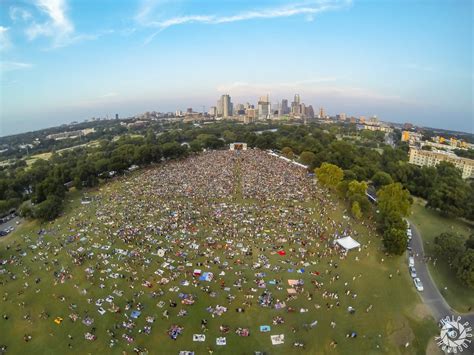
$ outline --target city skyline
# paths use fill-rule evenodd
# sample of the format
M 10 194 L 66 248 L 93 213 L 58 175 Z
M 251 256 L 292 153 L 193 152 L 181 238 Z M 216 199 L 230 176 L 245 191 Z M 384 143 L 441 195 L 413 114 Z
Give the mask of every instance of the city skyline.
M 229 92 L 235 102 L 256 102 L 255 98 L 270 93 L 273 102 L 292 97 L 296 91 L 318 112 L 321 106 L 329 116 L 344 112 L 356 116 L 378 116 L 385 121 L 414 123 L 418 125 L 473 132 L 472 73 L 472 5 L 470 1 L 451 2 L 447 1 L 427 2 L 388 1 L 384 2 L 328 0 L 314 1 L 231 2 L 218 7 L 216 1 L 203 1 L 199 6 L 188 1 L 103 2 L 54 0 L 8 1 L 0 3 L 0 136 L 12 134 L 94 117 L 119 114 L 124 117 L 151 110 L 174 111 L 178 108 L 214 106 L 218 97 Z M 226 44 L 226 51 L 215 50 L 216 46 Z

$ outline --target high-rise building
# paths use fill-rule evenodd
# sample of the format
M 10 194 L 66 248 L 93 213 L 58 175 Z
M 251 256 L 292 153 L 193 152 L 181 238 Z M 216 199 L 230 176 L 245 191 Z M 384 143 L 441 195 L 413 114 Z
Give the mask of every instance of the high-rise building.
M 193 109 L 191 108 L 187 108 L 187 111 L 186 111 L 188 114 L 192 114 L 193 113 Z
M 233 109 L 233 114 L 236 115 L 244 115 L 245 113 L 245 108 L 244 104 L 236 104 Z
M 326 115 L 323 107 L 320 107 L 319 112 L 318 118 L 322 119 L 326 117 Z
M 340 113 L 339 115 L 339 119 L 342 121 L 345 121 L 346 119 L 346 113 Z
M 270 104 L 268 95 L 260 97 L 260 98 L 258 102 L 258 115 L 259 119 L 266 119 L 270 118 L 271 110 L 271 104 Z
M 226 118 L 232 116 L 232 112 L 233 110 L 232 106 L 231 97 L 227 94 L 221 96 L 217 103 L 217 116 L 220 116 Z
M 209 108 L 209 112 L 208 112 L 211 117 L 215 117 L 217 114 L 217 108 L 216 106 L 212 106 Z
M 294 99 L 294 100 L 291 104 L 291 114 L 294 116 L 299 116 L 302 114 L 300 104 L 300 98 L 299 94 L 295 94 Z
M 117 112 L 115 115 L 115 119 L 118 120 L 119 119 L 119 115 Z
M 280 110 L 279 114 L 281 115 L 285 115 L 289 113 L 290 112 L 288 104 L 288 100 L 286 99 L 282 99 L 281 103 Z
M 313 105 L 309 105 L 309 106 L 305 108 L 305 117 L 308 118 L 314 118 L 314 110 L 312 106 Z
M 300 96 L 299 94 L 295 94 L 294 98 L 294 102 L 298 105 L 300 104 Z

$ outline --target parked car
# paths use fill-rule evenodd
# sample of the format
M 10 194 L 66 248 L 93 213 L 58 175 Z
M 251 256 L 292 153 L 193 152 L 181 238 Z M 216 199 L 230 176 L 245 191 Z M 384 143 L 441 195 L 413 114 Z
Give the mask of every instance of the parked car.
M 420 279 L 418 278 L 414 278 L 414 283 L 417 290 L 420 291 L 420 292 L 424 290 L 423 285 Z
M 416 270 L 415 268 L 410 266 L 409 268 L 410 274 L 412 278 L 416 278 L 417 277 Z
M 410 267 L 414 267 L 415 265 L 414 257 L 412 256 L 410 256 L 409 259 L 409 265 Z

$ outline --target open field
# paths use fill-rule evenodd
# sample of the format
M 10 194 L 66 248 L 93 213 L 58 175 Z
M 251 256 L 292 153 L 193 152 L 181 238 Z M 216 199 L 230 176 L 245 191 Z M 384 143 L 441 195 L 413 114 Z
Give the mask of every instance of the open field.
M 303 171 L 258 151 L 238 153 L 214 152 L 134 173 L 88 193 L 92 200 L 91 204 L 81 204 L 80 192 L 71 193 L 66 212 L 54 222 L 43 225 L 28 221 L 10 235 L 0 240 L 0 283 L 3 299 L 1 313 L 8 319 L 0 318 L 0 345 L 8 345 L 8 353 L 54 354 L 59 353 L 133 353 L 134 348 L 147 349 L 150 353 L 176 354 L 181 350 L 191 350 L 197 353 L 248 354 L 258 350 L 273 354 L 311 353 L 398 354 L 424 354 L 430 339 L 439 331 L 413 287 L 403 257 L 393 258 L 382 255 L 380 238 L 368 223 L 355 222 L 345 215 L 344 207 L 317 186 Z M 362 244 L 361 248 L 346 253 L 333 247 L 333 237 L 349 234 Z M 171 340 L 167 332 L 173 324 L 185 328 L 176 340 Z M 284 344 L 272 345 L 270 335 L 285 334 Z M 205 342 L 193 342 L 193 334 L 205 334 Z M 249 329 L 250 336 L 238 336 L 237 328 Z M 216 345 L 216 338 L 225 338 L 227 345 Z M 304 343 L 305 349 L 292 347 L 293 342 Z M 260 332 L 262 325 L 270 326 L 270 332 Z M 96 340 L 85 340 L 87 333 Z M 353 338 L 345 336 L 352 333 L 358 335 Z M 289 286 L 293 279 L 298 285 Z
M 466 238 L 471 234 L 474 233 L 473 226 L 468 223 L 461 220 L 445 218 L 441 216 L 435 211 L 425 208 L 421 199 L 416 199 L 412 207 L 412 213 L 410 219 L 415 225 L 421 234 L 423 240 L 425 255 L 429 256 L 433 255 L 434 238 L 444 232 L 449 232 L 461 235 Z M 450 306 L 459 312 L 467 312 L 469 307 L 474 307 L 474 292 L 461 284 L 443 260 L 437 260 L 435 266 L 432 261 L 428 265 L 432 276 L 440 291 Z
M 52 156 L 52 152 L 48 152 L 44 153 L 33 155 L 27 158 L 26 159 L 27 166 L 31 166 L 36 160 L 40 159 L 47 160 Z M 95 140 L 97 141 L 92 141 L 87 143 L 78 145 L 71 147 L 61 149 L 56 152 L 60 153 L 68 150 L 75 149 L 81 147 L 93 147 L 98 145 L 99 141 Z

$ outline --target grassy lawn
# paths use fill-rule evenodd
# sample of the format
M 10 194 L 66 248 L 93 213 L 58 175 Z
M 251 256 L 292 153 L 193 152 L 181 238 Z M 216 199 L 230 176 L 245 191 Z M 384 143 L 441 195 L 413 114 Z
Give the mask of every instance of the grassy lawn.
M 473 226 L 468 223 L 461 220 L 445 218 L 441 216 L 436 212 L 425 208 L 421 199 L 416 199 L 412 207 L 412 214 L 410 218 L 420 232 L 423 239 L 425 253 L 427 256 L 432 255 L 434 242 L 435 237 L 444 232 L 451 232 L 462 236 L 466 238 L 474 232 Z M 437 260 L 436 265 L 429 263 L 430 272 L 433 278 L 449 305 L 459 312 L 466 312 L 469 307 L 474 307 L 474 291 L 467 288 L 460 283 L 455 276 L 446 263 L 441 260 Z
M 317 211 L 318 202 L 283 202 L 275 205 L 273 213 L 265 215 L 266 211 L 252 210 L 255 217 L 266 217 L 263 231 L 275 239 L 285 237 L 289 241 L 281 243 L 288 254 L 284 257 L 268 250 L 264 254 L 271 266 L 282 265 L 280 270 L 250 267 L 259 260 L 261 243 L 257 237 L 236 239 L 253 248 L 254 254 L 230 259 L 224 248 L 216 248 L 213 255 L 229 262 L 225 269 L 215 264 L 200 266 L 205 271 L 212 271 L 216 278 L 211 282 L 201 282 L 193 287 L 193 277 L 185 276 L 184 271 L 192 272 L 198 262 L 205 263 L 210 258 L 189 250 L 189 260 L 193 265 L 188 267 L 180 260 L 179 251 L 186 251 L 185 242 L 164 242 L 164 246 L 171 249 L 165 258 L 150 253 L 146 255 L 147 263 L 110 252 L 115 248 L 152 251 L 151 231 L 139 233 L 145 243 L 126 244 L 112 233 L 125 221 L 144 230 L 151 223 L 166 218 L 182 203 L 195 203 L 184 198 L 180 202 L 146 194 L 136 196 L 135 205 L 138 211 L 145 201 L 159 205 L 136 216 L 130 208 L 130 197 L 134 188 L 131 176 L 111 182 L 87 194 L 94 198 L 90 205 L 80 205 L 81 191 L 70 194 L 66 213 L 54 222 L 43 225 L 33 222 L 25 223 L 9 236 L 0 240 L 0 259 L 10 260 L 0 275 L 2 301 L 0 315 L 8 314 L 9 320 L 0 319 L 0 344 L 8 345 L 8 353 L 54 354 L 61 353 L 133 353 L 134 346 L 145 347 L 153 354 L 178 354 L 178 350 L 192 350 L 199 354 L 206 354 L 210 346 L 216 354 L 250 354 L 257 349 L 272 354 L 381 354 L 425 354 L 428 343 L 439 331 L 412 285 L 410 276 L 405 272 L 397 273 L 397 269 L 404 270 L 405 257 L 386 257 L 381 251 L 381 240 L 367 224 L 357 223 L 344 216 L 344 207 L 338 204 L 330 213 L 332 219 L 343 226 L 350 224 L 357 233 L 356 239 L 363 245 L 362 251 L 353 250 L 344 260 L 333 254 L 310 258 L 303 274 L 294 271 L 302 265 L 300 256 L 291 250 L 290 235 L 284 230 L 275 229 L 276 221 L 285 218 L 291 219 L 293 210 L 323 224 Z M 255 286 L 257 272 L 264 272 L 267 288 L 276 299 L 286 300 L 287 279 L 304 280 L 304 291 L 295 299 L 285 301 L 295 312 L 262 307 L 257 302 L 264 289 Z M 216 227 L 207 204 L 192 204 L 198 214 L 196 225 L 188 226 L 196 239 L 204 241 Z M 115 295 L 114 303 L 121 308 L 120 314 L 108 311 L 102 317 L 97 311 L 96 300 L 111 295 L 113 290 L 123 290 L 123 296 Z M 165 260 L 181 268 L 181 274 L 165 285 L 160 285 L 156 270 L 162 268 Z M 142 307 L 142 315 L 134 321 L 135 327 L 127 331 L 121 326 L 139 302 Z M 237 189 L 234 195 L 223 200 L 229 206 L 245 207 L 253 201 L 242 199 L 241 190 Z M 85 341 L 84 333 L 92 329 L 80 322 L 87 314 L 94 318 L 96 341 Z M 194 294 L 196 302 L 190 306 L 180 305 L 177 292 L 170 291 L 174 287 L 179 287 L 179 292 Z M 204 317 L 209 322 L 205 343 L 193 342 L 191 335 L 201 333 L 201 321 Z M 173 324 L 184 325 L 184 332 L 175 342 L 165 332 Z M 211 317 L 206 308 L 217 304 L 228 307 L 228 311 L 221 316 Z M 234 310 L 246 301 L 244 294 L 254 294 L 252 302 L 241 314 Z M 81 265 L 75 263 L 75 253 L 82 246 L 88 256 Z M 145 320 L 148 315 L 155 318 L 150 336 L 140 332 L 147 324 Z M 285 344 L 272 346 L 269 335 L 285 334 Z M 323 290 L 338 293 L 340 306 L 335 306 L 336 300 L 322 297 Z M 238 326 L 250 329 L 250 337 L 239 337 L 234 331 Z M 110 349 L 108 328 L 116 332 L 117 344 Z M 55 276 L 60 270 L 66 270 L 70 277 L 59 283 Z M 231 222 L 238 232 L 246 225 L 240 217 Z M 326 251 L 317 242 L 306 247 L 315 253 Z M 227 346 L 217 347 L 214 341 L 221 336 L 227 337 Z M 221 324 L 227 324 L 232 330 L 224 336 L 218 331 Z M 233 285 L 239 277 L 247 280 L 240 291 Z M 273 325 L 272 318 L 278 315 L 284 318 L 285 324 Z M 293 341 L 304 341 L 306 349 L 292 348 Z M 127 278 L 110 278 L 110 272 L 126 273 Z M 302 324 L 318 321 L 316 328 L 305 330 Z M 269 333 L 260 333 L 259 325 L 272 325 Z M 85 270 L 89 267 L 97 270 L 93 277 L 87 277 Z M 130 345 L 122 338 L 123 333 L 135 338 Z M 357 339 L 345 338 L 350 331 L 357 331 Z M 178 301 L 178 308 L 168 307 L 169 299 Z M 75 322 L 68 319 L 73 312 L 82 317 Z M 269 280 L 280 280 L 282 288 L 269 284 Z M 190 235 L 190 231 L 176 230 L 175 235 Z M 59 316 L 65 319 L 59 326 L 52 321 Z M 323 283 L 322 289 L 316 289 L 310 281 Z M 107 252 L 98 248 L 108 244 L 113 248 Z M 189 315 L 178 317 L 177 312 L 186 309 Z M 161 313 L 169 309 L 170 319 L 165 319 Z M 125 309 L 127 301 L 135 303 L 129 311 Z M 25 333 L 33 337 L 29 343 L 23 340 Z M 346 311 L 349 305 L 357 311 L 352 315 Z M 112 216 L 103 217 L 106 210 L 115 212 Z M 42 227 L 47 231 L 42 237 L 37 234 Z M 219 285 L 220 281 L 230 288 L 227 292 Z M 145 279 L 153 285 L 149 288 L 142 285 Z M 191 281 L 189 287 L 181 284 L 185 279 Z M 64 242 L 70 236 L 78 236 L 71 242 Z M 227 299 L 228 293 L 236 297 L 232 302 Z M 206 286 L 217 293 L 211 297 Z M 330 347 L 331 341 L 337 341 L 337 348 Z M 166 304 L 163 309 L 157 305 L 161 300 Z M 105 302 L 103 308 L 107 311 L 111 306 Z M 365 310 L 370 304 L 373 308 L 369 313 Z M 335 329 L 329 325 L 332 321 L 336 323 Z M 162 290 L 164 295 L 152 295 Z M 49 317 L 39 316 L 45 311 Z M 310 272 L 321 272 L 316 277 Z
M 32 165 L 35 161 L 39 159 L 48 160 L 52 155 L 52 153 L 51 152 L 47 152 L 45 153 L 37 154 L 30 157 L 26 160 L 26 163 L 28 167 Z

